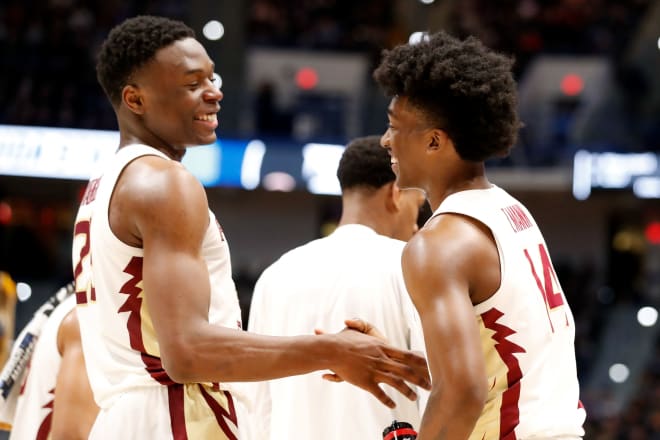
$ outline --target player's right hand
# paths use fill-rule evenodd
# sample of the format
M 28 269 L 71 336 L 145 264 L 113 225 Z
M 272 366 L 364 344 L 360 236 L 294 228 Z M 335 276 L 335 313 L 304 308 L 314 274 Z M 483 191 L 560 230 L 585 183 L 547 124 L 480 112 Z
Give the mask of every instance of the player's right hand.
M 331 370 L 337 375 L 335 381 L 344 380 L 370 392 L 388 407 L 392 408 L 396 405 L 391 398 L 383 391 L 379 384 L 384 383 L 390 385 L 411 400 L 415 400 L 417 396 L 415 392 L 406 382 L 419 386 L 425 389 L 431 389 L 431 381 L 426 360 L 423 356 L 413 352 L 396 348 L 386 344 L 382 335 L 370 324 L 360 320 L 349 320 L 346 325 L 353 321 L 353 325 L 336 334 L 338 345 L 338 349 L 342 352 L 337 356 L 338 365 Z

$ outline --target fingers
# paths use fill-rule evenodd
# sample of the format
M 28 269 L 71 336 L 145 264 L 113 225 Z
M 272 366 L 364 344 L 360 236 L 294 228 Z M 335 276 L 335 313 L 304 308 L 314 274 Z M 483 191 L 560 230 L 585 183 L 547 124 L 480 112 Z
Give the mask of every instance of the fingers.
M 391 386 L 402 394 L 410 400 L 415 401 L 417 398 L 417 393 L 404 381 L 398 377 L 394 375 L 384 375 L 381 382 Z
M 370 323 L 363 320 L 359 318 L 353 318 L 345 320 L 345 325 L 349 328 L 366 334 L 380 339 L 383 341 L 387 341 L 384 335 Z
M 427 363 L 425 358 L 419 354 L 407 351 L 403 351 L 392 347 L 386 347 L 385 349 L 388 356 L 394 363 L 390 371 L 397 376 L 411 383 L 428 390 L 431 390 L 431 379 L 428 368 Z
M 330 373 L 325 373 L 327 374 L 323 374 L 322 377 L 323 379 L 329 381 L 339 383 L 344 381 L 339 375 Z
M 358 331 L 363 333 L 367 333 L 373 326 L 367 322 L 362 320 L 359 318 L 351 318 L 344 321 L 347 327 Z
M 315 328 L 314 330 L 314 334 L 317 335 L 321 335 L 326 334 L 324 333 L 326 332 L 321 329 Z
M 372 385 L 374 386 L 365 389 L 375 396 L 379 400 L 385 405 L 390 408 L 394 408 L 397 406 L 392 399 L 376 384 Z

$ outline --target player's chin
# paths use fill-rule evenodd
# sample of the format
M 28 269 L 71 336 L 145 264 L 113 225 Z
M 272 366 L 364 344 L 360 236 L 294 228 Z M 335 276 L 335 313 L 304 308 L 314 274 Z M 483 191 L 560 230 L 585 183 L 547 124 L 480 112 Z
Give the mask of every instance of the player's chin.
M 214 143 L 217 139 L 217 135 L 215 131 L 210 131 L 212 132 L 200 133 L 196 136 L 197 140 L 196 144 L 199 145 L 206 145 Z

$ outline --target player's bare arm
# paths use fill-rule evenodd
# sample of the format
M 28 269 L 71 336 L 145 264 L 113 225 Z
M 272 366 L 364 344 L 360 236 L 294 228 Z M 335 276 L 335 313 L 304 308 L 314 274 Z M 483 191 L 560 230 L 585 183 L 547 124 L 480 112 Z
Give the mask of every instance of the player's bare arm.
M 379 383 L 389 384 L 410 398 L 415 398 L 415 393 L 404 381 L 428 388 L 429 380 L 425 359 L 418 355 L 390 347 L 378 339 L 351 330 L 331 335 L 290 337 L 284 338 L 263 336 L 209 324 L 208 317 L 210 294 L 209 276 L 201 252 L 202 242 L 209 223 L 206 194 L 200 183 L 178 163 L 147 155 L 127 166 L 119 182 L 111 203 L 111 226 L 118 237 L 144 249 L 144 265 L 143 270 L 145 299 L 160 343 L 161 359 L 168 374 L 175 382 L 225 382 L 265 380 L 325 369 L 333 370 L 346 380 L 369 391 L 389 407 L 394 403 L 380 390 Z M 132 219 L 121 215 L 122 211 L 132 213 Z
M 51 434 L 53 440 L 61 439 L 74 440 L 87 438 L 98 412 L 87 377 L 80 337 L 80 332 L 76 313 L 74 309 L 63 320 L 59 328 L 57 338 L 58 350 L 62 357 L 56 383 Z
M 479 274 L 492 266 L 497 267 L 497 260 L 492 265 L 492 258 L 497 258 L 497 251 L 483 228 L 461 216 L 446 214 L 432 219 L 430 223 L 411 239 L 404 251 L 402 258 L 403 269 L 406 285 L 421 318 L 433 384 L 419 432 L 419 440 L 452 439 L 465 439 L 469 437 L 484 406 L 487 389 L 485 366 L 477 324 L 474 315 L 472 295 L 483 295 L 486 290 L 491 294 L 498 288 L 499 274 L 495 280 L 492 274 Z

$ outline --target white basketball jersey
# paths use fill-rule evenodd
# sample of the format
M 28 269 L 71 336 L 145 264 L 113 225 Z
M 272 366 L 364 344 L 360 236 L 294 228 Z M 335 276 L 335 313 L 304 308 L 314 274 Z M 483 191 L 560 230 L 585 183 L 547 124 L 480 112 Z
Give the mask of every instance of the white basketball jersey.
M 476 219 L 490 228 L 496 242 L 500 260 L 501 286 L 491 298 L 475 306 L 475 313 L 480 329 L 482 347 L 486 362 L 489 387 L 487 402 L 470 439 L 576 438 L 585 434 L 582 427 L 586 414 L 580 403 L 574 347 L 575 326 L 572 314 L 554 270 L 545 241 L 532 216 L 523 205 L 503 190 L 493 185 L 491 189 L 462 191 L 454 194 L 443 201 L 432 216 L 444 213 L 459 213 Z
M 10 440 L 48 439 L 51 429 L 54 396 L 57 377 L 61 362 L 61 357 L 57 345 L 57 338 L 60 325 L 62 321 L 75 306 L 75 296 L 71 295 L 55 308 L 44 325 L 40 334 L 32 355 L 25 380 L 21 387 L 11 431 Z
M 329 236 L 310 242 L 286 253 L 262 273 L 255 287 L 250 312 L 249 330 L 258 333 L 282 336 L 310 334 L 316 327 L 328 332 L 343 330 L 345 318 L 357 316 L 373 324 L 385 337 L 390 344 L 401 349 L 424 350 L 421 324 L 406 290 L 401 269 L 401 253 L 405 243 L 379 234 L 365 225 L 349 224 L 340 226 Z M 382 387 L 397 405 L 395 409 L 388 408 L 367 392 L 347 383 L 332 383 L 321 379 L 321 373 L 316 372 L 252 384 L 254 407 L 251 423 L 255 426 L 253 440 L 311 439 L 317 440 L 354 439 L 381 439 L 383 430 L 395 420 L 408 422 L 417 429 L 426 395 L 422 404 L 408 399 L 388 385 Z
M 127 164 L 140 156 L 153 155 L 171 160 L 156 149 L 143 145 L 130 145 L 119 149 L 102 175 L 91 178 L 81 204 L 76 220 L 73 243 L 73 261 L 81 336 L 90 384 L 97 404 L 103 409 L 109 409 L 124 392 L 156 387 L 167 388 L 169 408 L 151 408 L 154 412 L 169 411 L 174 438 L 180 438 L 177 429 L 193 438 L 233 438 L 225 425 L 225 417 L 236 424 L 232 398 L 224 384 L 175 384 L 168 376 L 161 363 L 159 345 L 148 310 L 142 282 L 143 250 L 125 244 L 114 235 L 109 224 L 109 203 L 118 177 Z M 210 323 L 240 330 L 241 315 L 236 290 L 232 280 L 229 248 L 222 229 L 209 209 L 210 222 L 203 241 L 203 257 L 206 262 L 210 279 L 211 292 L 208 319 Z M 156 293 L 149 296 L 152 300 L 158 297 Z M 210 431 L 208 425 L 215 425 Z

